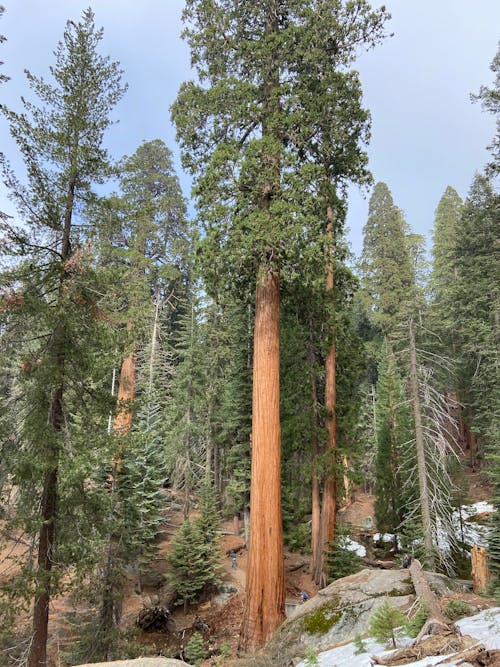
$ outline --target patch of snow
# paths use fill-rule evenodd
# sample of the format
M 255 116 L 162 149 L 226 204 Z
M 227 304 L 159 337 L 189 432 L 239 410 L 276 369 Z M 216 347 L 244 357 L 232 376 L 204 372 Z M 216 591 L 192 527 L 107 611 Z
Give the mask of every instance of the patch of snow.
M 366 548 L 362 545 L 345 536 L 343 545 L 346 550 L 354 552 L 360 557 L 366 557 Z
M 395 534 L 377 533 L 373 535 L 373 541 L 376 542 L 382 541 L 385 542 L 393 542 L 395 538 Z
M 467 634 L 477 639 L 485 644 L 486 648 L 491 650 L 495 649 L 500 650 L 500 606 L 495 608 L 487 609 L 474 616 L 465 618 L 458 621 L 456 623 L 463 635 Z
M 356 654 L 357 649 L 353 642 L 318 654 L 318 663 L 320 667 L 372 667 L 370 656 L 375 654 L 380 657 L 390 655 L 393 651 L 387 651 L 383 645 L 370 638 L 363 639 L 363 643 L 366 649 L 365 653 Z M 485 610 L 474 616 L 457 621 L 456 623 L 463 635 L 469 635 L 478 640 L 478 643 L 483 643 L 488 650 L 500 649 L 500 607 Z M 406 664 L 405 667 L 425 667 L 442 662 L 445 656 L 428 656 L 423 659 Z M 449 662 L 446 667 L 456 667 L 457 662 Z M 302 660 L 297 667 L 306 667 L 306 662 Z

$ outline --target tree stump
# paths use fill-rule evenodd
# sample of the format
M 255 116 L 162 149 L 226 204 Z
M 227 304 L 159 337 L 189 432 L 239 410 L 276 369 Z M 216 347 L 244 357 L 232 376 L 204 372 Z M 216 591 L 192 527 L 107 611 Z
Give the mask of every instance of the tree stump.
M 486 550 L 484 547 L 478 547 L 478 545 L 474 545 L 471 551 L 471 565 L 473 585 L 473 591 L 477 594 L 486 590 L 490 579 Z

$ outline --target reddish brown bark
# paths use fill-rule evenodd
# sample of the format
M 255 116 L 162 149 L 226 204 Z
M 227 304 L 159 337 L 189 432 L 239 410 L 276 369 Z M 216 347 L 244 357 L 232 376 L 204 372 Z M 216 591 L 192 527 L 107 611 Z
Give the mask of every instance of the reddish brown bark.
M 313 368 L 311 374 L 311 394 L 312 398 L 311 413 L 312 441 L 312 509 L 311 532 L 311 575 L 314 581 L 319 581 L 321 577 L 322 561 L 321 522 L 321 511 L 320 482 L 318 464 L 319 451 L 318 432 L 318 421 L 317 406 L 318 402 L 317 393 L 317 384 L 316 375 Z M 311 352 L 310 359 L 311 367 L 314 360 L 314 356 Z
M 336 455 L 337 443 L 336 432 L 337 428 L 336 421 L 336 349 L 335 332 L 333 329 L 331 333 L 332 339 L 325 362 L 325 399 L 327 438 L 326 448 L 327 460 L 327 468 L 324 475 L 321 516 L 321 567 L 315 582 L 322 587 L 327 583 L 327 560 L 328 554 L 331 549 L 331 544 L 335 538 L 335 530 L 337 506 L 336 501 L 337 484 L 336 479 Z M 332 297 L 334 289 L 333 244 L 333 212 L 330 205 L 327 209 L 327 224 L 326 235 L 327 239 L 326 260 L 326 289 L 327 297 Z
M 247 597 L 242 629 L 241 648 L 247 652 L 259 649 L 285 619 L 284 607 L 285 597 L 282 534 L 280 423 L 279 364 L 279 314 L 280 308 L 279 275 L 269 267 L 261 267 L 256 292 L 254 343 L 251 482 L 250 511 L 250 540 L 246 590 Z
M 134 401 L 136 390 L 136 380 L 135 353 L 133 352 L 123 359 L 120 374 L 117 398 L 119 408 L 114 420 L 113 426 L 113 430 L 116 434 L 125 435 L 129 432 L 132 424 L 132 416 L 131 401 Z

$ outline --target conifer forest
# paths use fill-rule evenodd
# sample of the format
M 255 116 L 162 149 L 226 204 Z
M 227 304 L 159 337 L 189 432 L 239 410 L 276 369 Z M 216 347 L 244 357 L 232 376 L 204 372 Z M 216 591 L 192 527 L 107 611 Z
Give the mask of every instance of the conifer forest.
M 5 105 L 2 94 L 11 76 L 0 39 L 0 122 L 13 150 L 0 153 L 1 178 L 15 212 L 0 212 L 0 666 L 60 667 L 157 656 L 159 666 L 178 665 L 343 665 L 318 658 L 319 642 L 287 656 L 273 648 L 297 613 L 318 633 L 317 592 L 364 569 L 390 576 L 407 567 L 423 615 L 414 637 L 426 619 L 448 629 L 452 619 L 424 591 L 422 569 L 472 584 L 478 609 L 500 605 L 500 451 L 499 447 L 500 233 L 500 50 L 490 56 L 490 79 L 471 93 L 470 105 L 497 121 L 485 164 L 468 165 L 476 173 L 464 198 L 450 183 L 436 202 L 430 239 L 413 229 L 387 183 L 376 179 L 367 157 L 372 123 L 356 61 L 361 53 L 378 51 L 391 39 L 390 8 L 363 0 L 184 0 L 182 36 L 191 54 L 191 79 L 183 81 L 169 110 L 177 144 L 146 139 L 127 155 L 112 156 L 106 140 L 127 94 L 127 73 L 105 48 L 104 34 L 92 9 L 68 9 L 67 23 L 52 51 L 50 71 L 38 71 L 36 62 L 25 62 L 24 94 L 15 105 Z M 359 633 L 397 644 L 394 628 L 408 622 L 387 591 L 384 604 Z M 368 216 L 356 222 L 363 234 L 361 253 L 352 253 L 347 236 L 348 191 L 354 184 L 367 194 Z M 180 169 L 192 179 L 192 193 L 181 189 Z M 470 516 L 479 515 L 477 533 L 471 533 Z M 0 7 L 0 33 L 9 10 Z M 477 500 L 483 509 L 463 514 Z

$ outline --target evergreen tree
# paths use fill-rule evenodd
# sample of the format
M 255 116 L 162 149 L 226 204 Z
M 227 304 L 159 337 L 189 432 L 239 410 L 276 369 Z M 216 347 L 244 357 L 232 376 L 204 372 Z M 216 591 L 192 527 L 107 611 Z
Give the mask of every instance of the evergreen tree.
M 303 197 L 315 187 L 301 168 L 303 156 L 313 148 L 316 137 L 295 135 L 293 131 L 317 101 L 316 96 L 304 94 L 303 71 L 309 62 L 318 73 L 345 69 L 352 63 L 357 46 L 375 44 L 380 38 L 386 10 L 372 11 L 366 3 L 356 6 L 334 2 L 314 2 L 314 6 L 293 0 L 267 3 L 265 8 L 246 1 L 233 6 L 218 0 L 188 0 L 184 16 L 188 26 L 185 32 L 201 84 L 184 83 L 172 111 L 184 153 L 184 164 L 197 178 L 195 189 L 201 217 L 207 224 L 205 243 L 205 263 L 209 277 L 233 283 L 237 289 L 253 280 L 256 286 L 253 367 L 253 403 L 251 505 L 251 538 L 246 611 L 242 644 L 249 649 L 259 647 L 284 618 L 284 596 L 280 488 L 279 371 L 279 335 L 280 279 L 288 271 L 296 271 L 305 231 L 318 223 L 304 217 Z
M 500 170 L 500 120 L 499 116 L 500 106 L 500 44 L 491 65 L 490 69 L 495 74 L 495 79 L 493 87 L 489 88 L 485 86 L 481 86 L 479 93 L 471 97 L 475 101 L 480 100 L 484 109 L 496 117 L 496 134 L 491 145 L 487 147 L 492 151 L 493 161 L 487 166 L 487 172 L 489 176 L 496 176 Z
M 37 324 L 38 340 L 31 345 L 36 366 L 26 379 L 26 403 L 30 408 L 15 434 L 24 453 L 24 473 L 20 475 L 19 460 L 16 465 L 20 490 L 31 495 L 33 513 L 25 525 L 28 532 L 39 531 L 38 564 L 34 586 L 33 639 L 28 660 L 29 667 L 45 665 L 49 604 L 56 582 L 54 569 L 59 545 L 61 516 L 59 509 L 64 482 L 77 448 L 89 445 L 77 431 L 75 414 L 79 414 L 88 438 L 98 419 L 99 405 L 81 389 L 88 386 L 99 387 L 103 371 L 97 367 L 95 350 L 98 340 L 101 360 L 107 355 L 103 335 L 106 325 L 97 320 L 95 294 L 101 294 L 90 250 L 86 249 L 87 227 L 79 224 L 79 215 L 92 196 L 92 184 L 104 181 L 109 171 L 106 152 L 102 146 L 103 134 L 110 123 L 109 114 L 123 93 L 118 66 L 97 52 L 103 32 L 95 28 L 90 8 L 79 23 L 69 22 L 55 53 L 55 64 L 51 69 L 53 84 L 27 72 L 28 83 L 40 102 L 40 107 L 23 99 L 24 114 L 1 108 L 9 122 L 12 134 L 24 158 L 28 175 L 27 185 L 22 187 L 4 163 L 5 178 L 18 204 L 23 221 L 19 226 L 3 222 L 4 251 L 18 259 L 3 272 L 2 283 L 19 292 L 20 306 L 15 316 L 29 315 Z
M 370 198 L 368 220 L 364 228 L 363 252 L 360 265 L 363 291 L 367 305 L 375 323 L 384 335 L 394 340 L 398 333 L 398 328 L 405 324 L 413 310 L 416 294 L 414 265 L 412 261 L 405 231 L 405 223 L 402 212 L 394 203 L 389 189 L 385 183 L 377 183 Z
M 172 542 L 172 547 L 168 554 L 167 559 L 169 566 L 166 577 L 178 593 L 178 604 L 183 604 L 186 612 L 188 604 L 200 598 L 203 591 L 216 585 L 218 581 L 217 568 L 217 552 L 211 542 L 207 541 L 198 523 L 188 519 L 182 525 Z

